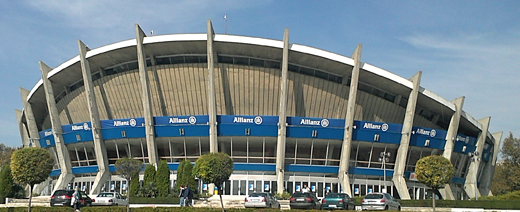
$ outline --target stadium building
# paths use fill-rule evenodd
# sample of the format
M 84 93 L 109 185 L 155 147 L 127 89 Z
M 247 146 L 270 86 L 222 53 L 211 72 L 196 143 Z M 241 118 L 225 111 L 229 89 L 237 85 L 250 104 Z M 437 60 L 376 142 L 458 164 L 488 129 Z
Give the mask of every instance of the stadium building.
M 451 160 L 456 170 L 454 178 L 438 195 L 445 199 L 466 199 L 489 194 L 502 133 L 488 133 L 490 118 L 475 119 L 463 110 L 464 97 L 448 100 L 420 86 L 421 72 L 408 79 L 361 61 L 361 45 L 357 46 L 350 57 L 307 46 L 289 43 L 289 30 L 285 30 L 283 40 L 277 40 L 215 33 L 208 19 L 206 34 L 145 35 L 139 26 L 135 26 L 136 39 L 127 40 L 93 49 L 78 41 L 79 55 L 52 69 L 40 61 L 42 79 L 30 90 L 20 89 L 24 109 L 16 111 L 24 147 L 37 146 L 48 149 L 55 156 L 56 164 L 48 180 L 36 188 L 43 195 L 58 189 L 78 187 L 92 194 L 110 190 L 124 192 L 128 185 L 115 171 L 114 164 L 121 157 L 131 157 L 156 166 L 159 160 L 166 160 L 171 170 L 171 186 L 175 185 L 177 166 L 183 160 L 195 161 L 200 155 L 212 152 L 225 152 L 234 159 L 234 172 L 222 188 L 223 195 L 246 195 L 253 192 L 297 192 L 306 184 L 321 198 L 327 190 L 334 192 L 342 191 L 357 197 L 382 190 L 402 199 L 423 199 L 431 195 L 427 187 L 416 180 L 414 171 L 417 160 L 428 155 L 441 155 Z M 213 187 L 198 180 L 199 192 L 212 191 Z

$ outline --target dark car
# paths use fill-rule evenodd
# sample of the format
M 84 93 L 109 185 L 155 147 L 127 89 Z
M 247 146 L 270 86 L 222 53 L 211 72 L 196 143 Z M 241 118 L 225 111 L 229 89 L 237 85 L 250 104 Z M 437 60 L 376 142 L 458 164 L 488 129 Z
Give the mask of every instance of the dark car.
M 322 209 L 340 209 L 353 210 L 355 209 L 355 205 L 354 201 L 348 194 L 344 193 L 330 193 L 326 195 L 326 196 L 322 201 L 321 203 Z
M 74 190 L 56 190 L 51 197 L 50 202 L 50 206 L 72 206 L 71 201 L 73 196 Z M 92 199 L 83 191 L 79 191 L 80 195 L 80 198 L 79 198 L 81 206 L 91 206 L 92 204 Z
M 290 201 L 290 205 L 291 209 L 295 208 L 306 209 L 319 209 L 321 205 L 320 206 L 320 201 L 313 193 L 307 192 L 304 193 L 300 192 L 296 192 L 291 196 Z

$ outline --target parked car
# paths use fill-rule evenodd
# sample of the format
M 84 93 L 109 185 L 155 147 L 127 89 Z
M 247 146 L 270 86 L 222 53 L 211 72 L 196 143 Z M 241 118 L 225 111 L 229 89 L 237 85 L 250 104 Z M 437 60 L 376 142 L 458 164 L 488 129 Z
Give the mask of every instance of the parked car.
M 322 199 L 321 204 L 322 209 L 340 209 L 353 210 L 355 209 L 355 205 L 354 201 L 348 194 L 344 193 L 330 193 L 326 195 L 324 199 Z
M 318 209 L 321 207 L 320 200 L 313 193 L 307 192 L 304 193 L 300 192 L 296 192 L 291 196 L 290 201 L 290 205 L 291 209 L 295 208 L 308 209 Z
M 394 197 L 387 193 L 368 193 L 362 200 L 362 210 L 396 210 L 400 211 L 401 209 L 400 203 Z
M 51 197 L 50 202 L 50 206 L 71 206 L 72 208 L 71 202 L 74 191 L 75 190 L 56 190 Z M 92 204 L 92 199 L 83 191 L 79 191 L 80 195 L 80 199 L 79 199 L 81 206 L 91 206 Z
M 253 193 L 249 195 L 249 196 L 245 198 L 244 206 L 247 208 L 255 208 L 259 207 L 274 208 L 280 208 L 280 204 L 272 194 L 265 192 L 261 192 L 263 193 Z
M 121 195 L 120 193 L 116 192 L 101 192 L 103 193 L 99 193 L 93 200 L 93 205 L 116 205 L 114 206 L 122 205 L 126 205 L 129 203 L 128 202 L 127 198 Z

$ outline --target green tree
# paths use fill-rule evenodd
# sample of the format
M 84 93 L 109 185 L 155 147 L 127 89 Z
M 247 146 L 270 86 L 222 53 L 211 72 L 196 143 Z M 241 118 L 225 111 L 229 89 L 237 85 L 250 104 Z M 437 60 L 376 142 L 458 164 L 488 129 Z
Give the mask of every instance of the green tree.
M 6 144 L 1 143 L 0 146 L 0 166 L 4 165 L 5 164 L 9 164 L 10 162 L 12 153 L 17 149 L 15 148 L 14 148 L 4 145 Z
M 157 172 L 156 171 L 155 181 L 157 186 L 158 192 L 158 196 L 161 197 L 167 197 L 169 193 L 170 183 L 170 170 L 166 161 L 165 160 L 161 160 L 158 165 Z
M 145 185 L 155 181 L 154 179 L 155 179 L 156 170 L 154 165 L 150 164 L 147 164 L 144 171 L 144 176 L 143 180 Z
M 128 184 L 131 185 L 134 178 L 138 181 L 138 176 L 136 179 L 135 176 L 137 176 L 144 166 L 142 161 L 134 159 L 127 157 L 123 157 L 125 158 L 121 158 L 116 161 L 115 166 L 117 173 L 127 180 Z M 130 212 L 129 204 L 127 204 L 127 212 Z M 128 195 L 128 202 L 130 202 L 130 196 L 132 195 Z
M 228 180 L 233 171 L 233 161 L 230 156 L 225 153 L 219 152 L 217 153 L 210 153 L 203 155 L 197 159 L 195 164 L 194 171 L 195 176 L 202 180 L 206 183 L 212 183 L 219 187 L 217 189 L 222 189 L 222 183 Z M 223 203 L 222 198 L 221 192 L 217 192 L 219 193 L 222 209 L 223 212 L 225 211 Z
M 23 185 L 29 185 L 29 202 L 28 211 L 31 212 L 31 206 L 32 194 L 34 185 L 38 184 L 46 180 L 49 176 L 52 170 L 54 164 L 54 160 L 48 150 L 36 147 L 30 147 L 17 150 L 12 154 L 10 163 L 11 173 L 15 182 L 17 182 Z
M 132 179 L 136 179 L 130 182 L 130 185 L 128 195 L 129 196 L 135 197 L 137 194 L 139 190 L 140 185 L 139 184 L 139 172 L 137 172 L 133 177 L 132 175 Z
M 192 163 L 188 160 L 183 160 L 179 165 L 178 169 L 177 170 L 177 187 L 181 185 L 190 185 L 188 186 L 192 189 L 196 187 L 195 177 L 193 173 L 193 167 Z
M 446 184 L 450 183 L 452 178 L 454 174 L 454 168 L 451 162 L 447 159 L 442 156 L 436 155 L 432 155 L 420 159 L 417 161 L 415 170 L 417 177 L 418 181 L 426 185 L 431 188 L 436 192 Z M 433 211 L 435 212 L 435 195 L 432 196 Z
M 509 136 L 503 140 L 503 144 L 500 153 L 503 161 L 498 163 L 498 161 L 496 166 L 493 180 L 491 190 L 494 195 L 499 195 L 518 190 L 520 190 L 520 139 L 513 137 L 513 134 L 510 132 Z
M 13 178 L 11 174 L 10 164 L 4 164 L 1 169 L 0 174 L 0 198 L 11 197 L 13 197 L 14 193 L 13 189 L 15 185 L 14 182 Z

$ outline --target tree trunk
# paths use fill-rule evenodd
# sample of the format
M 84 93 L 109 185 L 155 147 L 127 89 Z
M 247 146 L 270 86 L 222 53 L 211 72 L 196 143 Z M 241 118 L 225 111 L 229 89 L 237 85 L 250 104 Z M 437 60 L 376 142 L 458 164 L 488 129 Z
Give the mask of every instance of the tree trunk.
M 433 192 L 432 199 L 433 212 L 437 211 L 435 209 L 435 194 L 437 193 Z
M 219 195 L 222 209 L 222 212 L 225 212 L 224 206 L 223 204 L 222 195 L 220 191 L 221 187 L 222 189 L 222 184 L 219 184 L 219 186 L 217 190 L 217 191 Z
M 128 190 L 127 195 L 127 200 L 128 204 L 126 205 L 127 211 L 128 212 L 130 212 L 130 206 L 129 208 L 130 202 L 130 195 L 131 197 L 130 191 L 130 187 L 131 179 L 127 179 L 128 183 L 128 188 L 127 186 Z
M 30 185 L 30 189 L 28 190 L 30 190 L 29 197 L 28 212 L 31 212 L 31 203 L 32 197 L 33 185 Z

